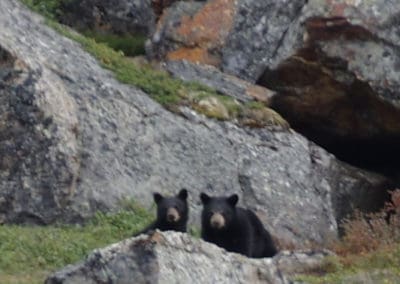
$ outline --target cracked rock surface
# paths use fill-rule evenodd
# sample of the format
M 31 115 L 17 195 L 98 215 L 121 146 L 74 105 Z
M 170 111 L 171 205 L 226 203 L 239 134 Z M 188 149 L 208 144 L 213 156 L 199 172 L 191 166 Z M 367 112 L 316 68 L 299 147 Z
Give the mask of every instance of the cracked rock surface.
M 148 207 L 152 202 L 152 192 L 175 193 L 182 187 L 188 188 L 191 208 L 191 222 L 197 225 L 200 208 L 199 193 L 205 191 L 215 195 L 239 193 L 241 205 L 255 210 L 271 233 L 278 239 L 301 247 L 311 243 L 324 243 L 337 236 L 337 224 L 352 208 L 371 209 L 382 201 L 382 190 L 387 188 L 386 178 L 348 166 L 336 160 L 333 156 L 293 131 L 272 131 L 266 128 L 256 130 L 240 128 L 229 122 L 218 122 L 193 113 L 185 118 L 168 112 L 137 88 L 119 83 L 76 43 L 59 35 L 45 24 L 43 19 L 27 10 L 17 0 L 2 0 L 0 4 L 0 173 L 0 215 L 2 222 L 46 224 L 57 222 L 79 222 L 91 216 L 98 210 L 109 210 L 117 208 L 121 199 L 131 198 Z
M 138 283 L 238 283 L 266 283 L 281 284 L 292 283 L 289 279 L 297 273 L 318 269 L 326 256 L 332 254 L 327 251 L 312 252 L 308 251 L 282 252 L 273 258 L 251 259 L 239 254 L 230 253 L 212 244 L 193 238 L 186 234 L 174 232 L 156 232 L 150 237 L 142 235 L 134 239 L 129 239 L 102 249 L 98 249 L 93 252 L 83 261 L 74 265 L 70 265 L 48 277 L 45 284 L 88 283 Z

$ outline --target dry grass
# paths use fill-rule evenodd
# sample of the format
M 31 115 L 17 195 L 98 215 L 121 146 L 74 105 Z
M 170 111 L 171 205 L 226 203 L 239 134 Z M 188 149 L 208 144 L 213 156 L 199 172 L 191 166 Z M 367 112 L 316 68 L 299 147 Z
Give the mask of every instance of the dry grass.
M 345 219 L 342 225 L 344 232 L 342 239 L 333 243 L 330 247 L 338 256 L 327 258 L 325 263 L 318 269 L 309 273 L 298 276 L 298 279 L 307 283 L 365 283 L 364 280 L 369 278 L 368 283 L 400 283 L 400 188 L 391 192 L 391 199 L 380 212 L 367 214 L 356 211 L 351 218 Z
M 381 249 L 386 249 L 392 247 L 400 242 L 400 188 L 391 192 L 391 201 L 386 203 L 384 207 L 380 212 L 374 213 L 364 214 L 356 210 L 352 218 L 345 219 L 342 225 L 345 233 L 341 241 L 333 244 L 332 249 L 339 255 L 344 257 L 350 255 L 361 255 Z

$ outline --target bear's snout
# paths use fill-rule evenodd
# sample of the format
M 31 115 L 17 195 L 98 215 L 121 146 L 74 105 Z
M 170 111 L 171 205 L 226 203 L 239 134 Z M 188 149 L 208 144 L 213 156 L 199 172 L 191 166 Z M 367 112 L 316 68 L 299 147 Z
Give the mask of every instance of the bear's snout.
M 218 229 L 220 229 L 224 227 L 225 225 L 225 219 L 221 213 L 214 213 L 211 218 L 210 221 L 211 228 L 212 227 Z
M 178 209 L 173 208 L 169 208 L 167 211 L 167 221 L 170 222 L 177 222 L 180 218 L 180 216 L 177 210 Z

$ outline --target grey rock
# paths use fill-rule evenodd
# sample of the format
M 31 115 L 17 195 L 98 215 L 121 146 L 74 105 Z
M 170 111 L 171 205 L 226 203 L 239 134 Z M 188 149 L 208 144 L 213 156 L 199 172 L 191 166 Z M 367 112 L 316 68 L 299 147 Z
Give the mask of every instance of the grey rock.
M 267 0 L 263 1 L 251 0 L 237 1 L 234 24 L 230 34 L 222 51 L 222 71 L 229 73 L 250 81 L 254 81 L 262 72 L 266 65 L 270 67 L 282 60 L 282 45 L 294 22 L 300 17 L 303 6 L 308 2 L 304 0 L 289 0 L 279 1 Z M 302 35 L 295 33 L 291 33 L 296 39 Z
M 291 28 L 300 36 L 296 42 L 288 33 L 283 42 L 281 51 L 289 57 L 276 65 L 268 66 L 256 83 L 277 91 L 278 95 L 274 96 L 270 106 L 285 118 L 295 130 L 300 132 L 338 157 L 355 165 L 389 175 L 398 185 L 400 169 L 397 162 L 400 157 L 400 127 L 398 122 L 400 118 L 400 71 L 399 67 L 400 57 L 399 39 L 400 29 L 397 18 L 400 13 L 400 8 L 396 1 L 359 1 L 324 1 L 312 0 L 303 7 L 300 17 L 294 22 Z
M 224 72 L 252 82 L 256 81 L 265 70 L 269 71 L 277 67 L 282 61 L 295 54 L 300 48 L 312 46 L 318 47 L 328 56 L 339 62 L 346 62 L 348 71 L 362 81 L 367 82 L 381 97 L 399 107 L 400 97 L 400 47 L 400 26 L 399 22 L 400 6 L 397 1 L 374 0 L 370 1 L 357 1 L 297 0 L 293 1 L 251 0 L 236 1 L 210 0 L 204 5 L 185 3 L 177 3 L 169 8 L 149 41 L 147 50 L 150 57 L 161 59 L 176 59 L 176 50 L 181 51 L 178 59 L 185 59 L 215 66 Z M 206 9 L 212 6 L 220 8 L 219 20 L 204 22 L 200 21 L 213 13 L 213 9 Z M 190 50 L 201 51 L 209 56 L 194 57 Z M 193 18 L 193 23 L 184 19 Z M 213 56 L 213 60 L 206 59 Z
M 304 250 L 286 251 L 282 251 L 273 258 L 273 262 L 282 273 L 290 278 L 291 278 L 299 274 L 306 274 L 315 271 L 320 270 L 327 262 L 327 257 L 333 257 L 336 255 L 328 250 L 325 249 L 321 250 Z
M 179 48 L 184 40 L 181 36 L 175 33 L 175 29 L 180 25 L 181 21 L 181 17 L 184 15 L 191 17 L 195 15 L 204 5 L 204 3 L 198 1 L 194 2 L 179 1 L 174 3 L 171 7 L 167 9 L 162 18 L 158 21 L 158 25 L 146 43 L 146 54 L 149 58 L 158 60 L 163 59 L 166 54 L 170 51 Z
M 272 259 L 251 259 L 235 253 L 229 253 L 213 244 L 193 238 L 186 234 L 171 232 L 157 232 L 149 237 L 143 235 L 133 239 L 128 239 L 105 248 L 96 250 L 87 257 L 83 262 L 69 266 L 55 273 L 47 278 L 45 284 L 58 283 L 133 283 L 186 283 L 291 283 L 286 276 L 286 272 L 291 276 L 320 266 L 327 252 L 288 252 L 280 254 Z M 280 266 L 284 266 L 285 272 L 283 274 Z
M 75 0 L 71 1 L 67 1 L 61 5 L 61 11 L 59 18 L 62 23 L 75 27 L 81 30 L 89 30 L 87 29 L 123 34 L 149 34 L 154 30 L 156 22 L 155 15 L 151 6 L 151 0 L 82 0 Z
M 358 79 L 368 83 L 381 97 L 400 108 L 400 26 L 399 22 L 400 8 L 397 1 L 374 0 L 366 2 L 362 1 L 351 2 L 345 1 L 339 1 L 331 6 L 328 1 L 312 0 L 304 7 L 302 16 L 298 19 L 303 27 L 307 27 L 307 22 L 314 17 L 324 18 L 327 24 L 338 31 L 325 38 L 318 31 L 330 30 L 323 26 L 316 28 L 310 27 L 303 30 L 299 28 L 298 33 L 308 34 L 309 40 L 318 45 L 328 56 L 348 62 L 348 70 L 355 75 Z
M 271 233 L 280 240 L 302 247 L 310 243 L 324 243 L 337 236 L 337 225 L 345 211 L 349 212 L 354 205 L 366 210 L 382 202 L 384 190 L 387 186 L 385 178 L 341 164 L 334 157 L 293 131 L 272 131 L 266 128 L 256 130 L 238 127 L 232 123 L 214 121 L 192 112 L 183 117 L 168 112 L 135 87 L 119 83 L 76 43 L 59 35 L 44 24 L 44 20 L 26 9 L 16 0 L 0 0 L 0 48 L 1 52 L 0 83 L 0 162 L 0 215 L 2 222 L 47 224 L 55 222 L 77 222 L 87 219 L 99 210 L 117 209 L 122 199 L 133 198 L 146 206 L 151 205 L 151 192 L 174 193 L 183 186 L 188 189 L 191 208 L 192 224 L 197 224 L 201 207 L 198 196 L 201 191 L 207 191 L 211 194 L 225 195 L 235 192 L 239 194 L 241 205 L 255 210 Z
M 301 35 L 290 30 L 293 24 L 301 14 L 301 10 L 307 1 L 303 0 L 287 1 L 258 0 L 228 1 L 211 0 L 204 5 L 185 3 L 176 3 L 167 10 L 165 16 L 159 23 L 148 44 L 147 51 L 150 57 L 159 59 L 171 58 L 170 53 L 180 48 L 184 49 L 199 48 L 215 59 L 211 60 L 197 59 L 202 63 L 214 65 L 225 72 L 246 80 L 253 82 L 259 77 L 265 68 L 282 60 L 283 54 L 280 50 L 285 49 L 292 51 L 294 43 L 298 45 L 297 37 L 301 37 Z M 288 34 L 296 38 L 291 45 L 285 40 Z M 187 21 L 183 20 L 189 17 L 194 18 L 193 26 L 189 26 Z M 201 20 L 207 17 L 211 19 L 207 22 Z M 218 10 L 220 14 L 214 11 Z
M 254 100 L 262 101 L 267 103 L 275 93 L 274 91 L 255 85 L 231 75 L 222 72 L 218 69 L 212 66 L 208 65 L 193 64 L 188 61 L 182 60 L 182 61 L 175 60 L 165 62 L 165 69 L 175 77 L 185 81 L 194 82 L 198 82 L 214 89 L 220 93 L 234 98 L 242 102 L 246 102 Z
M 346 1 L 337 1 L 332 5 L 331 1 L 319 0 L 311 0 L 305 5 L 296 19 L 292 24 L 283 38 L 281 46 L 277 51 L 276 59 L 265 65 L 268 72 L 276 67 L 284 59 L 294 54 L 300 47 L 309 46 L 321 49 L 325 56 L 332 58 L 335 62 L 344 62 L 349 73 L 358 79 L 369 84 L 379 97 L 398 107 L 400 106 L 400 28 L 398 17 L 400 13 L 400 8 L 397 1 L 374 0 L 369 2 L 361 1 L 350 2 Z

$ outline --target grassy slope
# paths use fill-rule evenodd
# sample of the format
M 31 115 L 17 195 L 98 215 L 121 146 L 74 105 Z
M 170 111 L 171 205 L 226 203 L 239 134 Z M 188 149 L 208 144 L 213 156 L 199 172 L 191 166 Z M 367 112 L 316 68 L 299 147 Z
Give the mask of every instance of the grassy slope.
M 102 247 L 117 242 L 130 236 L 150 223 L 152 217 L 150 213 L 134 204 L 134 202 L 124 206 L 124 209 L 118 213 L 108 214 L 99 213 L 95 218 L 83 226 L 66 225 L 58 226 L 35 227 L 28 226 L 6 225 L 0 226 L 0 283 L 43 283 L 44 278 L 51 272 L 66 265 L 82 259 L 88 253 L 95 248 Z
M 83 48 L 94 56 L 100 63 L 105 68 L 113 71 L 117 79 L 122 82 L 133 85 L 141 89 L 155 100 L 168 109 L 175 112 L 179 112 L 178 107 L 183 105 L 191 107 L 197 111 L 204 114 L 209 117 L 222 120 L 227 119 L 236 119 L 244 112 L 251 112 L 255 106 L 259 109 L 266 109 L 266 113 L 271 113 L 267 118 L 262 118 L 259 125 L 264 126 L 266 122 L 272 121 L 272 124 L 286 126 L 287 122 L 276 113 L 272 113 L 270 109 L 266 107 L 261 103 L 257 102 L 242 104 L 230 97 L 219 94 L 214 90 L 208 87 L 195 82 L 184 82 L 178 79 L 173 78 L 164 72 L 161 72 L 145 66 L 138 66 L 131 60 L 125 56 L 124 51 L 131 56 L 135 56 L 135 52 L 139 55 L 143 53 L 144 39 L 142 35 L 121 37 L 113 35 L 102 35 L 95 32 L 88 31 L 84 32 L 85 36 L 70 29 L 56 22 L 57 15 L 61 14 L 60 7 L 60 3 L 71 0 L 20 0 L 29 7 L 45 16 L 47 20 L 47 24 L 63 35 L 74 40 L 82 45 Z M 214 97 L 227 110 L 229 117 L 224 116 L 222 113 L 200 107 L 198 102 L 208 97 Z M 119 49 L 118 51 L 111 47 Z
M 307 283 L 317 284 L 332 283 L 364 283 L 367 279 L 373 282 L 368 283 L 378 283 L 395 284 L 400 282 L 400 244 L 399 244 L 388 247 L 379 249 L 373 252 L 355 255 L 351 255 L 332 258 L 327 259 L 325 264 L 320 271 L 306 275 L 299 276 L 298 279 Z M 363 274 L 363 278 L 358 276 Z

